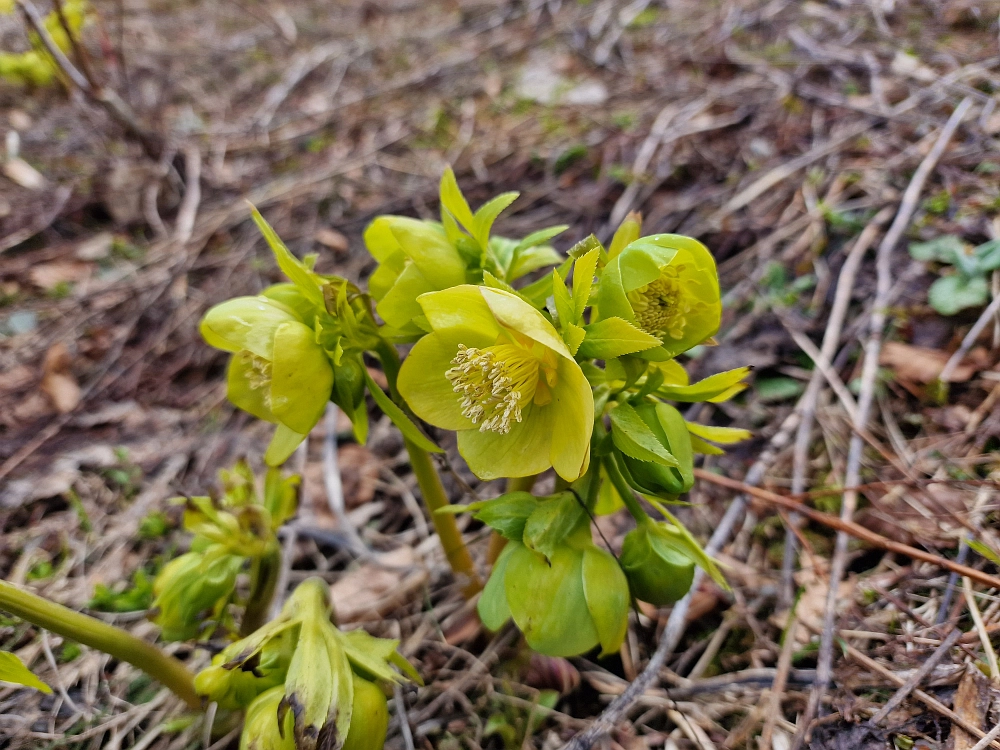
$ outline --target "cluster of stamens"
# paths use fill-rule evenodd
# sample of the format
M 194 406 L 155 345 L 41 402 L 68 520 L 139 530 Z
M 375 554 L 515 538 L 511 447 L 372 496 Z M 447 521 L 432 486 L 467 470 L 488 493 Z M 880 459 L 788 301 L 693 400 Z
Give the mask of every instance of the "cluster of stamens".
M 628 297 L 640 328 L 648 333 L 662 338 L 665 334 L 676 340 L 683 338 L 687 315 L 692 309 L 689 295 L 684 294 L 679 279 L 683 267 L 667 266 L 658 279 L 629 293 Z
M 458 351 L 445 375 L 461 398 L 461 413 L 479 427 L 480 432 L 490 431 L 507 435 L 513 423 L 522 421 L 522 410 L 533 399 L 538 379 L 538 361 L 518 347 L 511 345 L 499 345 L 480 349 L 460 344 Z
M 272 366 L 271 362 L 247 350 L 238 353 L 246 367 L 246 376 L 248 385 L 252 390 L 265 389 L 263 396 L 266 405 L 270 408 L 270 386 L 272 375 Z

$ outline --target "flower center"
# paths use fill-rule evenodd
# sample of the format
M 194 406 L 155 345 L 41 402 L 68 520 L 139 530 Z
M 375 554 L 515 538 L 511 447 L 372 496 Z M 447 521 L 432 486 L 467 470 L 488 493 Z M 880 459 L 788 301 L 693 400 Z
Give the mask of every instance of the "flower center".
M 271 362 L 247 350 L 243 350 L 239 354 L 246 369 L 245 373 L 248 385 L 252 390 L 265 389 L 263 396 L 266 405 L 270 408 L 270 386 L 272 374 L 272 366 Z
M 684 267 L 667 266 L 658 279 L 634 290 L 627 295 L 640 328 L 648 333 L 662 338 L 666 334 L 675 339 L 683 338 L 687 314 L 692 311 L 691 303 L 681 286 L 679 277 Z
M 444 373 L 461 399 L 462 414 L 478 425 L 481 432 L 490 431 L 506 435 L 510 430 L 513 422 L 522 422 L 522 409 L 535 399 L 539 383 L 539 360 L 524 349 L 508 343 L 480 349 L 460 344 L 458 352 L 451 362 L 453 366 Z

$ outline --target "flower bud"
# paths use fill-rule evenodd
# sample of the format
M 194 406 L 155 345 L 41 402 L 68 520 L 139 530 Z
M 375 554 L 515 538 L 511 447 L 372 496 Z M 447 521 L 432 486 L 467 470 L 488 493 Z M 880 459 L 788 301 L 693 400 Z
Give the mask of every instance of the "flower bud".
M 292 730 L 293 718 L 290 712 L 282 714 L 279 724 L 279 709 L 284 693 L 283 686 L 277 686 L 261 694 L 251 703 L 246 712 L 240 743 L 240 750 L 296 750 L 296 745 Z
M 632 591 L 636 598 L 658 606 L 672 603 L 683 597 L 689 590 L 693 579 L 695 562 L 683 551 L 686 547 L 681 532 L 671 527 L 646 520 L 625 536 L 620 559 Z
M 663 403 L 642 402 L 633 408 L 662 446 L 679 461 L 680 467 L 674 467 L 637 459 L 623 454 L 624 474 L 634 488 L 646 494 L 675 496 L 688 491 L 693 484 L 693 455 L 690 436 L 683 418 L 674 407 Z

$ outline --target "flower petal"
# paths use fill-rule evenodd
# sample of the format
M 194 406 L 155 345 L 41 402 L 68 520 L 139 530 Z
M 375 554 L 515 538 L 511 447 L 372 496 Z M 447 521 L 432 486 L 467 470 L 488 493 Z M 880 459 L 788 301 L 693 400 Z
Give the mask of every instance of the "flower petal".
M 264 455 L 264 460 L 267 465 L 272 467 L 279 466 L 285 462 L 306 437 L 306 434 L 298 433 L 283 424 L 279 423 Z
M 551 464 L 563 479 L 573 481 L 587 471 L 590 459 L 590 445 L 594 422 L 594 402 L 592 389 L 578 364 L 572 360 L 562 360 L 559 365 L 557 386 L 552 389 L 552 402 L 545 407 L 547 424 L 552 425 L 550 451 L 549 455 Z
M 480 432 L 478 428 L 466 429 L 458 432 L 458 449 L 473 473 L 481 479 L 490 480 L 505 477 L 521 477 L 540 473 L 551 467 L 550 448 L 553 432 L 563 429 L 546 417 L 545 410 L 530 404 L 522 411 L 522 422 L 514 424 L 506 435 L 490 431 Z
M 607 552 L 591 544 L 584 550 L 582 571 L 584 592 L 590 614 L 595 624 L 602 648 L 602 656 L 616 652 L 623 642 L 627 629 L 629 605 L 629 591 L 627 579 L 615 558 Z
M 445 372 L 452 366 L 451 361 L 457 353 L 459 343 L 476 346 L 484 345 L 483 341 L 473 341 L 466 337 L 459 339 L 454 336 L 452 330 L 445 333 L 435 333 L 424 336 L 416 343 L 402 364 L 398 378 L 398 391 L 417 416 L 429 423 L 441 428 L 451 430 L 466 430 L 474 427 L 470 420 L 462 415 L 459 395 L 454 392 L 452 384 L 445 376 Z
M 274 334 L 274 358 L 272 362 L 271 387 L 271 410 L 280 421 L 297 433 L 308 433 L 324 413 L 334 383 L 334 372 L 328 357 L 315 342 L 313 330 L 294 320 L 279 326 Z
M 543 315 L 518 296 L 504 290 L 480 287 L 480 292 L 496 319 L 504 325 L 546 346 L 571 361 L 573 358 L 561 336 Z
M 411 259 L 425 277 L 439 290 L 462 284 L 465 280 L 465 263 L 458 251 L 447 238 L 441 226 L 433 223 L 410 218 L 393 216 L 389 218 L 388 226 L 403 252 Z
M 517 545 L 513 543 L 507 545 L 502 551 L 495 563 L 489 579 L 478 602 L 477 609 L 484 627 L 492 631 L 498 631 L 511 616 L 511 612 L 507 601 L 504 581 L 509 560 Z
M 376 308 L 379 314 L 387 324 L 396 328 L 404 328 L 417 316 L 422 315 L 422 309 L 417 301 L 418 297 L 426 293 L 435 291 L 435 287 L 425 278 L 414 264 L 408 262 L 391 287 L 381 299 Z
M 471 336 L 482 336 L 489 340 L 489 345 L 495 343 L 500 334 L 500 327 L 477 286 L 463 284 L 439 291 L 422 295 L 418 301 L 432 329 L 437 332 L 453 328 L 456 332 L 466 332 Z
M 226 301 L 209 309 L 201 321 L 200 332 L 207 343 L 216 348 L 232 352 L 248 350 L 254 354 L 268 360 L 272 359 L 274 331 L 283 323 L 297 320 L 296 315 L 279 302 L 265 297 L 238 297 Z

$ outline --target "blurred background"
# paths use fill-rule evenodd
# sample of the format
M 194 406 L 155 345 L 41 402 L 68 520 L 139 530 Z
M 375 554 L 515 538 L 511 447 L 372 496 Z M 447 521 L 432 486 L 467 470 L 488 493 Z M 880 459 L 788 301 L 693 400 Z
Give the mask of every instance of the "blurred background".
M 726 310 L 718 342 L 685 362 L 691 376 L 752 364 L 755 384 L 741 400 L 703 407 L 700 420 L 751 428 L 756 437 L 707 464 L 737 478 L 770 449 L 766 486 L 787 491 L 796 466 L 791 443 L 770 444 L 807 386 L 846 259 L 860 240 L 873 249 L 959 101 L 969 107 L 919 194 L 904 236 L 892 255 L 891 323 L 879 370 L 872 430 L 882 447 L 863 458 L 866 482 L 915 475 L 932 483 L 914 497 L 887 485 L 867 489 L 855 519 L 891 538 L 952 553 L 970 519 L 991 511 L 973 481 L 993 471 L 1000 430 L 996 335 L 991 322 L 960 356 L 944 400 L 931 386 L 999 286 L 994 269 L 984 268 L 971 298 L 927 296 L 934 281 L 955 274 L 947 255 L 907 252 L 908 245 L 946 237 L 968 249 L 1000 236 L 998 0 L 569 0 L 393 2 L 90 0 L 0 0 L 0 362 L 0 573 L 71 605 L 105 612 L 147 633 L 148 576 L 170 545 L 177 518 L 165 501 L 179 491 L 203 491 L 221 467 L 263 450 L 270 431 L 224 401 L 224 356 L 202 344 L 196 325 L 207 306 L 280 280 L 269 251 L 250 221 L 247 200 L 258 206 L 296 255 L 318 253 L 317 270 L 363 281 L 374 266 L 360 239 L 367 222 L 382 212 L 434 218 L 440 174 L 450 163 L 473 207 L 504 190 L 522 194 L 497 225 L 497 233 L 519 237 L 552 223 L 571 225 L 553 244 L 563 252 L 591 232 L 606 241 L 629 211 L 641 211 L 644 231 L 694 235 L 712 250 L 719 265 Z M 351 442 L 346 423 L 319 426 L 303 463 L 309 527 L 300 540 L 293 575 L 319 571 L 340 585 L 338 609 L 359 621 L 392 615 L 428 674 L 455 675 L 452 648 L 483 636 L 457 613 L 459 599 L 433 544 L 388 572 L 352 568 L 324 496 L 322 441 L 337 439 L 348 516 L 367 542 L 384 552 L 428 537 L 398 436 L 384 419 L 364 447 Z M 784 619 L 775 620 L 785 535 L 780 518 L 760 506 L 727 549 L 736 593 L 703 586 L 692 612 L 701 617 L 670 669 L 693 680 L 775 666 Z M 879 657 L 907 659 L 900 618 L 916 628 L 947 589 L 941 572 L 852 547 L 846 627 Z M 109 676 L 100 656 L 59 647 L 60 675 L 74 702 L 0 692 L 0 747 L 35 747 L 143 695 L 122 667 Z M 701 691 L 696 716 L 709 743 L 744 748 L 763 717 L 748 712 L 771 682 L 764 678 Z M 823 389 L 808 463 L 809 489 L 843 485 L 851 402 Z M 861 377 L 859 353 L 876 289 L 875 252 L 869 252 L 848 289 L 849 310 L 832 365 L 849 391 Z M 595 716 L 618 683 L 592 674 L 533 743 L 555 747 L 585 718 Z M 805 527 L 800 620 L 822 620 L 830 531 Z M 418 714 L 418 741 L 444 747 L 444 737 L 465 737 L 457 717 L 490 716 L 489 700 L 449 712 L 431 693 Z M 786 695 L 786 734 L 815 674 L 815 634 L 803 626 Z M 697 533 L 709 534 L 731 495 L 702 487 L 681 514 Z M 663 618 L 647 611 L 617 672 L 627 679 L 647 656 Z M 637 723 L 630 741 L 696 747 L 661 713 Z M 864 690 L 843 687 L 833 705 L 848 719 L 871 699 Z M 2 646 L 39 650 L 17 626 L 2 621 Z M 451 450 L 455 499 L 475 481 Z M 940 720 L 917 709 L 908 719 L 916 736 Z M 136 733 L 167 710 L 157 703 L 127 730 Z M 628 527 L 612 517 L 603 527 L 613 541 Z M 868 669 L 857 679 L 869 686 L 885 679 Z M 956 670 L 941 676 L 946 691 L 959 683 Z M 138 734 L 123 733 L 115 747 L 132 747 Z M 896 605 L 866 593 L 892 589 Z M 816 502 L 837 513 L 839 494 Z M 167 733 L 149 746 L 173 747 Z

